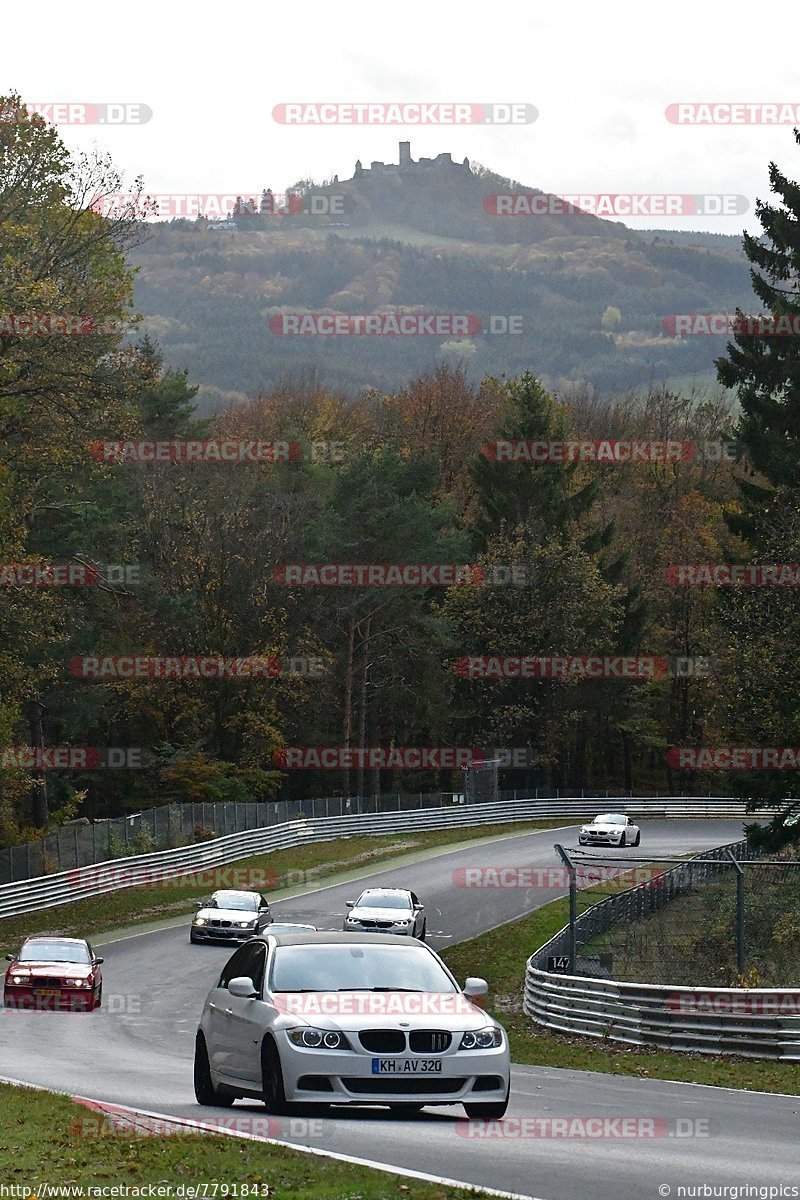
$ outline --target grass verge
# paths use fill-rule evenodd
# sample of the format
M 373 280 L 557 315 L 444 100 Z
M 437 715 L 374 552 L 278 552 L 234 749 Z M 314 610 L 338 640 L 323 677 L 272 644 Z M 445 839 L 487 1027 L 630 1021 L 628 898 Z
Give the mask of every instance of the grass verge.
M 43 1183 L 82 1186 L 107 1186 L 122 1183 L 131 1189 L 157 1183 L 189 1186 L 210 1183 L 218 1186 L 207 1195 L 224 1196 L 224 1186 L 238 1185 L 239 1197 L 248 1184 L 250 1198 L 276 1200 L 395 1200 L 399 1195 L 411 1200 L 462 1200 L 466 1195 L 487 1197 L 486 1192 L 473 1192 L 386 1174 L 377 1170 L 305 1154 L 283 1147 L 217 1135 L 145 1136 L 102 1126 L 92 1112 L 62 1096 L 0 1084 L 0 1155 L 3 1183 L 29 1188 L 33 1200 Z
M 568 899 L 560 899 L 545 905 L 529 916 L 447 949 L 442 956 L 458 979 L 474 974 L 488 979 L 490 986 L 490 1011 L 505 1027 L 509 1036 L 512 1063 L 567 1068 L 631 1076 L 697 1083 L 748 1090 L 800 1095 L 800 1075 L 796 1063 L 753 1060 L 732 1055 L 715 1056 L 627 1046 L 608 1040 L 553 1032 L 533 1023 L 522 1010 L 524 965 L 530 955 L 569 922 Z M 601 899 L 612 890 L 602 887 L 592 890 L 592 896 Z
M 506 826 L 490 825 L 409 833 L 337 839 L 247 858 L 218 869 L 197 873 L 180 880 L 107 892 L 100 896 L 0 920 L 0 954 L 16 951 L 23 937 L 36 933 L 56 933 L 66 936 L 90 937 L 107 931 L 185 914 L 188 927 L 195 901 L 222 887 L 240 887 L 264 891 L 267 895 L 292 886 L 301 890 L 313 887 L 339 872 L 390 864 L 392 859 L 442 846 L 447 847 L 468 840 L 533 832 L 565 825 L 563 820 L 512 823 Z M 126 859 L 115 860 L 111 869 L 124 870 Z

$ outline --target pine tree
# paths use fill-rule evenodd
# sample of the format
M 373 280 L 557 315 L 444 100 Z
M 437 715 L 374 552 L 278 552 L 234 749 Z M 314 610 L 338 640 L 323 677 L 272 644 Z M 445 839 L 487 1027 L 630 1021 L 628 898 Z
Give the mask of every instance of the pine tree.
M 734 330 L 734 342 L 728 345 L 727 357 L 716 360 L 718 380 L 726 387 L 736 388 L 743 413 L 737 429 L 737 438 L 743 443 L 752 466 L 770 483 L 768 489 L 750 481 L 744 492 L 745 504 L 754 516 L 769 498 L 770 490 L 784 486 L 800 486 L 800 338 L 745 330 Z M 800 322 L 800 185 L 791 181 L 771 162 L 769 169 L 771 191 L 782 200 L 778 207 L 758 200 L 755 210 L 764 233 L 759 237 L 744 233 L 744 253 L 752 265 L 750 273 L 753 289 L 768 314 L 796 316 Z M 800 130 L 794 130 L 795 141 L 800 145 Z
M 742 510 L 727 517 L 731 529 L 749 540 L 755 562 L 797 562 L 799 552 L 797 511 L 800 500 L 800 338 L 768 333 L 753 324 L 734 332 L 734 342 L 728 345 L 727 357 L 715 362 L 720 383 L 737 390 L 742 413 L 736 432 L 755 473 L 739 480 Z M 791 667 L 794 628 L 800 614 L 792 589 L 746 588 L 723 596 L 728 628 L 735 632 L 728 685 L 722 694 L 730 731 L 773 746 L 795 746 L 800 726 L 800 712 Z M 764 233 L 760 237 L 744 234 L 744 252 L 751 265 L 752 288 L 769 316 L 788 316 L 800 325 L 800 187 L 770 162 L 770 187 L 780 204 L 757 202 L 756 212 Z M 751 828 L 751 842 L 776 846 L 800 838 L 800 800 L 786 798 L 796 787 L 783 772 L 763 772 L 733 779 L 733 791 L 748 798 L 750 810 L 779 803 L 782 811 L 765 829 Z M 800 146 L 800 130 L 794 129 L 795 142 Z

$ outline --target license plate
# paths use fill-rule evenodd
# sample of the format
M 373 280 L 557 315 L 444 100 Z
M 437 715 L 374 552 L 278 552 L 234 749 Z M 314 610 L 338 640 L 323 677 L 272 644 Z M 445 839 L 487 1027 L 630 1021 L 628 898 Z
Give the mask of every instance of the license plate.
M 57 989 L 35 989 L 35 994 L 38 996 L 59 996 L 61 992 Z
M 373 1058 L 372 1063 L 372 1074 L 402 1075 L 440 1073 L 442 1069 L 442 1061 L 438 1059 L 389 1059 Z

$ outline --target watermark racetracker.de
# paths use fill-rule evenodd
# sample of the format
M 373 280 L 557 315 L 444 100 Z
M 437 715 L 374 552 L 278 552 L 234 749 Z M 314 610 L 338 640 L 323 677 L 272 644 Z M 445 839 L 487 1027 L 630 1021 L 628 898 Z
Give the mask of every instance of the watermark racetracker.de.
M 139 125 L 148 123 L 153 117 L 153 109 L 145 103 L 135 102 L 26 101 L 20 108 L 12 107 L 0 108 L 0 125 L 11 122 L 22 123 L 29 121 L 32 115 L 37 115 L 54 125 Z
M 757 337 L 800 337 L 800 313 L 772 313 L 746 314 L 740 313 L 697 313 L 669 314 L 662 318 L 662 332 L 669 337 L 703 336 L 726 336 L 737 335 Z
M 800 563 L 737 564 L 729 563 L 692 563 L 688 564 L 670 564 L 665 570 L 665 577 L 668 583 L 679 586 L 759 587 L 766 586 L 800 587 Z
M 346 447 L 342 441 L 316 440 L 308 443 L 292 440 L 270 439 L 217 439 L 213 440 L 142 440 L 92 441 L 88 447 L 90 456 L 100 462 L 131 463 L 280 463 L 306 461 L 322 463 L 341 462 L 346 456 Z
M 750 205 L 747 197 L 739 194 L 639 193 L 503 193 L 484 196 L 483 209 L 488 215 L 500 217 L 533 216 L 595 216 L 607 218 L 616 217 L 730 216 L 741 215 L 749 210 Z
M 321 678 L 328 669 L 327 661 L 319 656 L 299 656 L 285 657 L 254 655 L 239 657 L 225 657 L 217 655 L 89 655 L 72 658 L 68 665 L 70 674 L 76 678 L 91 681 L 160 679 L 158 680 L 220 680 L 273 679 L 289 676 Z
M 451 101 L 419 102 L 295 102 L 280 103 L 273 107 L 272 118 L 277 124 L 297 126 L 352 126 L 356 125 L 455 126 L 490 124 L 504 125 L 525 125 L 533 123 L 538 118 L 538 111 L 533 104 L 522 102 L 455 102 Z
M 568 890 L 570 886 L 570 872 L 568 868 L 556 865 L 547 867 L 486 865 L 455 868 L 451 875 L 452 885 L 460 889 L 491 890 Z M 639 885 L 653 886 L 664 873 L 664 869 L 648 865 L 625 868 L 589 862 L 575 863 L 576 885 L 578 889 L 590 889 L 602 885 L 605 890 L 616 887 L 623 891 Z
M 28 745 L 15 745 L 0 748 L 0 768 L 7 769 L 13 768 L 38 771 L 112 769 L 144 769 L 146 765 L 146 751 L 138 747 L 99 747 L 66 745 L 43 747 L 32 747 Z
M 24 563 L 0 563 L 0 587 L 11 587 L 16 589 L 24 587 L 81 587 L 107 584 L 112 585 L 137 585 L 142 583 L 141 564 L 93 564 L 77 562 L 58 563 L 44 562 Z
M 669 1118 L 653 1116 L 615 1116 L 599 1116 L 509 1117 L 498 1120 L 480 1120 L 458 1121 L 455 1126 L 455 1132 L 464 1139 L 527 1139 L 538 1140 L 561 1139 L 600 1140 L 623 1140 L 696 1137 L 707 1138 L 711 1136 L 709 1118 Z
M 454 670 L 461 678 L 476 680 L 586 680 L 595 679 L 614 680 L 618 679 L 707 678 L 712 671 L 713 661 L 710 657 L 595 655 L 573 656 L 474 656 L 461 656 L 454 664 Z
M 692 102 L 680 101 L 669 104 L 665 110 L 666 120 L 673 124 L 684 125 L 800 125 L 800 104 L 795 102 L 764 102 L 718 101 Z
M 300 563 L 282 564 L 272 569 L 272 582 L 288 586 L 321 587 L 447 587 L 462 585 L 475 587 L 528 586 L 532 583 L 532 572 L 526 564 L 393 563 Z
M 578 439 L 565 441 L 553 440 L 519 440 L 497 439 L 481 445 L 481 455 L 491 461 L 502 463 L 554 464 L 575 462 L 616 464 L 681 463 L 706 461 L 735 460 L 740 454 L 738 443 L 728 441 L 711 441 L 703 443 L 671 439 L 663 440 Z
M 524 331 L 522 314 L 492 314 L 485 316 L 473 313 L 388 312 L 366 313 L 319 312 L 299 311 L 277 313 L 270 317 L 268 327 L 271 333 L 280 336 L 349 336 L 408 337 L 426 336 L 460 338 L 502 335 L 521 335 Z
M 665 760 L 670 767 L 682 770 L 769 771 L 800 770 L 800 747 L 740 746 L 719 746 L 715 747 L 672 747 L 665 753 Z

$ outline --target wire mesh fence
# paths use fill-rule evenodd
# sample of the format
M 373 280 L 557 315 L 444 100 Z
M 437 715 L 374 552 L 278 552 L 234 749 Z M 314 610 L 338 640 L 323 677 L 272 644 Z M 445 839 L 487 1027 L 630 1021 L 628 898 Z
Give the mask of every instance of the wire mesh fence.
M 608 866 L 575 862 L 574 935 L 568 927 L 541 951 L 535 965 L 545 969 L 551 956 L 561 957 L 560 967 L 572 974 L 630 982 L 712 987 L 784 987 L 800 985 L 800 854 L 797 847 L 788 847 L 768 859 L 742 842 L 709 851 L 674 866 L 661 862 L 639 863 L 628 872 L 611 877 Z
M 248 803 L 232 802 L 169 804 L 110 819 L 74 821 L 46 834 L 39 841 L 0 848 L 0 885 L 150 851 L 170 849 L 215 837 L 284 823 L 291 820 L 434 808 L 445 805 L 482 803 L 492 799 L 511 800 L 526 798 L 559 801 L 603 798 L 597 793 L 563 789 L 540 793 L 539 789 L 497 789 L 497 770 L 494 766 L 481 774 L 481 784 L 465 788 L 465 792 L 397 793 L 367 796 L 311 798 Z M 666 807 L 696 798 L 687 796 L 639 797 L 641 801 L 665 804 L 659 815 L 666 815 Z M 706 793 L 709 804 L 730 805 L 732 798 Z M 627 797 L 610 797 L 619 801 Z
M 292 820 L 437 807 L 449 799 L 438 793 L 394 794 L 377 797 L 317 798 L 294 801 L 193 803 L 165 805 L 115 819 L 73 822 L 43 837 L 40 841 L 0 849 L 0 885 L 137 854 L 188 845 L 211 838 L 284 823 Z

